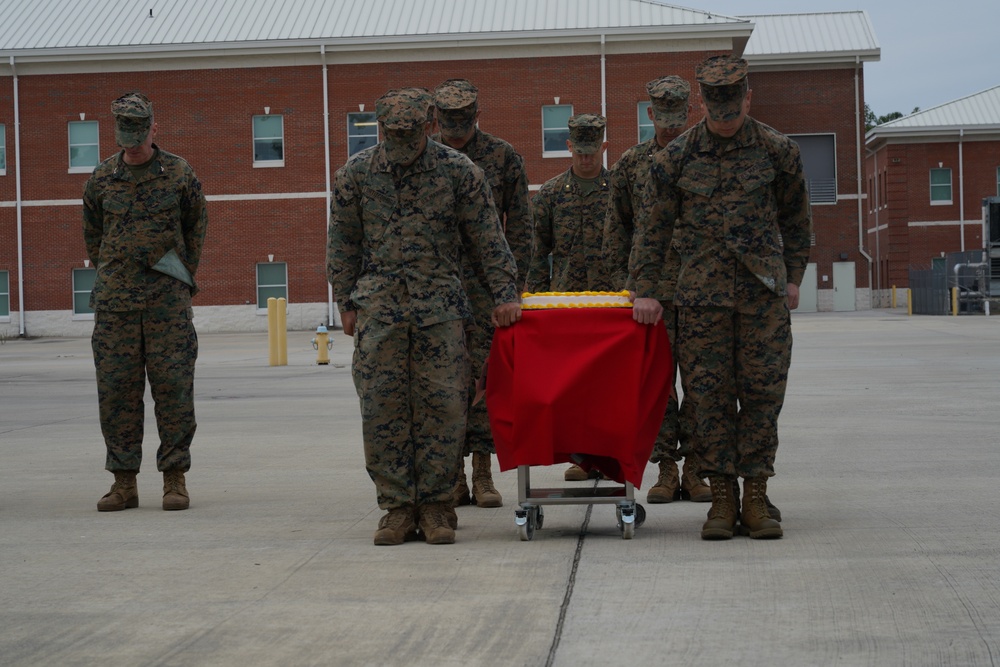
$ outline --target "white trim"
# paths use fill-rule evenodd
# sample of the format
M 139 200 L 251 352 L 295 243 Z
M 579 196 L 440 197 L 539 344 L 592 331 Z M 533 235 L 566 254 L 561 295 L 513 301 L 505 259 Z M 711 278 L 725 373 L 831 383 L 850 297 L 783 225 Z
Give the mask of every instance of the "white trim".
M 956 220 L 954 221 L 911 221 L 907 223 L 907 227 L 924 227 L 947 226 L 959 226 L 973 224 L 977 225 L 981 224 L 981 220 L 967 221 Z
M 543 151 L 542 158 L 572 158 L 572 153 L 567 150 L 565 151 L 549 151 L 547 152 Z
M 888 229 L 888 225 L 886 222 L 882 224 L 875 227 L 872 227 L 867 230 L 867 233 L 871 234 Z
M 279 160 L 255 161 L 251 164 L 253 168 L 265 168 L 284 167 L 285 163 L 283 159 Z

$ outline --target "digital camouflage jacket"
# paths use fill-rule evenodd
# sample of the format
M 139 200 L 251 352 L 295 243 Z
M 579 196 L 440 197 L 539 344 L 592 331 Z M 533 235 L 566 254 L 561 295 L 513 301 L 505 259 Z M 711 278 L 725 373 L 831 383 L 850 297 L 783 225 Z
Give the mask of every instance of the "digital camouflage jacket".
M 603 236 L 608 203 L 610 171 L 602 168 L 598 181 L 599 187 L 585 196 L 569 170 L 547 181 L 532 199 L 535 229 L 532 259 L 525 286 L 527 292 L 570 291 L 602 291 L 610 289 L 611 283 L 603 253 Z M 549 265 L 550 252 L 552 256 L 551 279 Z
M 201 185 L 190 165 L 184 159 L 158 148 L 154 144 L 155 156 L 138 183 L 123 159 L 123 151 L 99 164 L 85 185 L 83 203 L 83 232 L 88 256 L 97 272 L 90 305 L 97 311 L 145 310 L 151 294 L 161 294 L 169 283 L 170 291 L 189 296 L 198 290 L 150 269 L 172 248 L 193 278 L 199 265 L 207 228 L 207 208 Z
M 673 282 L 673 302 L 679 306 L 734 306 L 738 262 L 778 297 L 787 295 L 787 283 L 801 284 L 808 260 L 811 240 L 811 211 L 799 148 L 790 138 L 748 116 L 740 130 L 729 141 L 713 138 L 703 120 L 654 156 L 651 171 L 652 206 L 637 220 L 638 242 L 630 264 L 630 284 L 640 296 L 662 296 L 661 277 Z
M 340 311 L 363 310 L 379 321 L 400 322 L 411 318 L 419 327 L 473 316 L 461 280 L 461 260 L 466 253 L 483 283 L 489 285 L 495 304 L 518 302 L 514 259 L 505 240 L 483 172 L 464 155 L 429 139 L 425 151 L 400 176 L 394 176 L 392 164 L 386 159 L 382 143 L 360 152 L 335 173 L 326 268 Z

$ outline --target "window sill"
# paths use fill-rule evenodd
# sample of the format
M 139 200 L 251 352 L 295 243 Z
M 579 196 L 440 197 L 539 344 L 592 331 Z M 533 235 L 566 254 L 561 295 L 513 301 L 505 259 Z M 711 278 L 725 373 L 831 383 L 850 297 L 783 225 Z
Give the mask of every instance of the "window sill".
M 572 158 L 572 152 L 568 151 L 557 151 L 543 152 L 542 157 L 545 158 Z
M 74 313 L 72 316 L 72 321 L 94 321 L 94 313 Z
M 252 163 L 253 168 L 276 168 L 285 166 L 284 160 L 274 160 L 272 161 L 256 161 Z
M 70 174 L 92 174 L 97 165 L 88 167 L 69 167 L 68 172 Z
M 946 201 L 931 201 L 930 204 L 932 206 L 949 206 L 953 204 L 954 203 L 950 200 Z

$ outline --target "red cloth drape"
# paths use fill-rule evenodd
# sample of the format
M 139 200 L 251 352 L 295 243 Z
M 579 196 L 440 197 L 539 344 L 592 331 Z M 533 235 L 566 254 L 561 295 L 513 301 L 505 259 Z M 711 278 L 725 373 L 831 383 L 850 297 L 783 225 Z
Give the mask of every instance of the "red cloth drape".
M 642 325 L 633 321 L 631 308 L 576 308 L 524 311 L 520 323 L 495 330 L 488 367 L 486 389 L 487 407 L 501 471 L 524 465 L 548 465 L 572 461 L 596 468 L 618 482 L 628 481 L 638 487 L 664 416 L 673 381 L 673 363 L 664 324 Z

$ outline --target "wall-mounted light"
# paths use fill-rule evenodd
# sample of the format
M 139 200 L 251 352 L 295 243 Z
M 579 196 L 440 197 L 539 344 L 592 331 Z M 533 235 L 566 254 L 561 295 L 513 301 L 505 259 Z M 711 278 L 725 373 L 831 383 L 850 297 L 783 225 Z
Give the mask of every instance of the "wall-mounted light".
M 556 96 L 552 99 L 554 99 L 554 103 L 555 105 L 559 105 L 560 103 L 560 97 L 558 96 Z
M 359 112 L 364 112 L 365 104 L 363 103 L 358 104 Z
M 938 164 L 939 168 L 943 168 L 943 162 L 938 161 L 940 162 Z
M 270 108 L 269 106 L 265 106 L 264 109 L 264 114 L 266 115 L 270 115 Z
M 90 262 L 90 260 L 89 259 L 85 259 L 83 263 L 85 268 L 89 268 Z
M 274 256 L 273 254 L 268 254 L 268 262 L 273 262 Z
M 84 121 L 86 116 L 86 114 L 85 112 L 81 112 L 79 115 L 81 121 Z
M 840 260 L 842 260 L 843 261 L 848 259 L 848 253 L 846 252 L 841 252 L 839 256 Z

